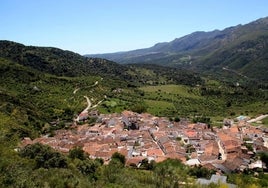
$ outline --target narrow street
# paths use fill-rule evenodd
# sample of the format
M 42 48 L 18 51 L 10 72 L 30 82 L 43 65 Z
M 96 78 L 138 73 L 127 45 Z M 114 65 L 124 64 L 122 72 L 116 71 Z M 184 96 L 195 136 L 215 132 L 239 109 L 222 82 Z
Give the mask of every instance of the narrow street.
M 221 153 L 222 160 L 225 161 L 227 158 L 227 154 L 225 154 L 225 152 L 221 144 L 221 141 L 219 140 L 217 141 L 219 149 L 219 153 Z

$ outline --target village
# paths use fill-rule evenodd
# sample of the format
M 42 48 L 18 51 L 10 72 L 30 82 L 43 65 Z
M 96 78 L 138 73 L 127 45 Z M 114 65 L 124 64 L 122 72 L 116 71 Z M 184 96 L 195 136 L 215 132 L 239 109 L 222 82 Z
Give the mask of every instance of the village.
M 24 138 L 21 145 L 25 146 L 29 144 L 38 143 L 46 144 L 63 153 L 68 153 L 71 148 L 80 147 L 93 159 L 98 158 L 102 158 L 106 164 L 109 162 L 113 153 L 118 152 L 122 154 L 126 157 L 126 164 L 132 166 L 139 167 L 144 159 L 151 161 L 160 162 L 169 158 L 181 160 L 185 165 L 200 165 L 209 169 L 214 170 L 220 173 L 226 173 L 242 171 L 249 169 L 266 169 L 266 165 L 257 157 L 256 153 L 268 151 L 268 134 L 267 129 L 263 129 L 251 125 L 247 119 L 239 118 L 235 121 L 228 119 L 224 120 L 222 128 L 215 127 L 211 128 L 206 124 L 202 123 L 192 123 L 186 120 L 182 120 L 178 122 L 171 121 L 163 117 L 156 117 L 147 113 L 140 114 L 130 111 L 123 111 L 122 113 L 106 114 L 100 114 L 96 111 L 92 111 L 85 117 L 82 113 L 77 120 L 84 123 L 80 125 L 75 122 L 70 129 L 64 130 L 57 130 L 54 136 L 50 137 L 46 135 L 36 139 Z M 86 123 L 88 116 L 96 118 L 96 123 L 90 125 Z

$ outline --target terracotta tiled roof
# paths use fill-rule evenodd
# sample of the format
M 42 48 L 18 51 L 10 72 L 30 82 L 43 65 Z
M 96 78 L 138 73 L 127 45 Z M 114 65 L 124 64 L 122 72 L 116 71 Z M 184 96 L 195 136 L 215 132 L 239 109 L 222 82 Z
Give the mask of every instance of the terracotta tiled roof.
M 165 156 L 159 156 L 155 158 L 155 161 L 158 162 L 156 163 L 161 162 L 167 159 L 167 157 Z
M 101 158 L 105 160 L 109 160 L 110 159 L 112 155 L 111 152 L 105 151 L 96 151 L 95 156 L 97 158 Z
M 147 152 L 147 156 L 163 156 L 164 155 L 161 149 L 148 149 Z
M 186 136 L 190 138 L 197 137 L 197 131 L 193 130 L 185 130 L 185 132 L 184 132 Z
M 118 149 L 118 152 L 125 156 L 129 155 L 128 154 L 128 150 L 125 148 L 121 148 L 123 149 Z
M 246 134 L 262 134 L 262 131 L 261 130 L 256 128 L 256 127 L 249 126 L 245 129 L 244 129 L 243 133 Z
M 203 167 L 208 169 L 211 170 L 218 171 L 218 169 L 210 163 L 205 163 L 207 164 L 202 165 Z
M 222 165 L 231 170 L 231 171 L 235 171 L 237 169 L 243 164 L 243 160 L 241 158 L 237 157 L 232 160 L 225 161 Z
M 124 116 L 129 117 L 135 115 L 135 113 L 134 112 L 125 110 L 125 112 L 124 110 L 121 114 Z
M 218 144 L 215 140 L 219 139 L 224 149 L 228 152 L 227 157 L 228 161 L 241 157 L 241 145 L 240 134 L 248 134 L 248 137 L 254 137 L 253 141 L 257 150 L 264 150 L 262 139 L 256 139 L 255 134 L 259 137 L 263 134 L 261 130 L 246 124 L 243 127 L 233 126 L 224 130 L 223 129 L 215 128 L 213 132 L 206 128 L 206 124 L 189 124 L 186 120 L 179 123 L 172 123 L 166 118 L 155 117 L 149 114 L 139 114 L 129 111 L 125 111 L 120 114 L 101 114 L 100 116 L 103 120 L 103 122 L 90 127 L 86 124 L 77 126 L 70 130 L 61 130 L 55 131 L 55 137 L 44 137 L 38 138 L 32 141 L 26 138 L 22 143 L 24 145 L 38 142 L 49 145 L 54 148 L 60 151 L 66 152 L 74 146 L 82 146 L 84 151 L 88 153 L 93 157 L 103 157 L 107 162 L 114 152 L 119 152 L 128 157 L 129 150 L 138 140 L 141 146 L 135 146 L 135 150 L 139 153 L 154 159 L 158 162 L 162 161 L 167 158 L 177 158 L 181 160 L 185 160 L 185 148 L 181 146 L 180 142 L 173 140 L 176 136 L 188 137 L 192 144 L 196 149 L 198 151 L 203 151 L 205 153 L 199 152 L 201 159 L 207 161 L 215 159 L 216 162 L 219 151 Z M 141 130 L 136 130 L 124 131 L 122 120 L 123 118 L 128 119 L 128 117 L 134 120 L 138 120 Z M 108 123 L 111 118 L 114 122 L 114 127 L 107 127 L 104 122 Z M 200 140 L 202 135 L 206 135 L 202 138 L 207 138 L 207 140 Z M 157 139 L 153 141 L 151 134 Z
M 239 133 L 238 127 L 236 126 L 232 126 L 227 130 L 231 132 L 229 133 L 233 133 L 236 134 L 234 133 Z
M 202 155 L 198 157 L 202 163 L 209 161 L 213 161 L 218 159 L 218 155 Z
M 178 159 L 182 161 L 182 162 L 186 162 L 186 157 L 183 155 L 179 154 L 175 152 L 171 153 L 170 153 L 166 155 L 167 158 L 176 159 Z
M 218 144 L 214 141 L 210 141 L 209 143 L 205 145 L 205 147 L 204 154 L 207 155 L 218 155 L 219 151 L 219 149 Z
M 137 157 L 135 157 L 127 159 L 126 164 L 129 165 L 133 164 L 138 165 L 138 163 L 140 163 L 144 158 L 145 160 L 145 157 L 139 156 Z
M 224 142 L 223 140 L 223 145 L 226 151 L 228 152 L 232 152 L 237 151 L 238 153 L 241 149 L 241 143 L 236 140 L 225 140 Z

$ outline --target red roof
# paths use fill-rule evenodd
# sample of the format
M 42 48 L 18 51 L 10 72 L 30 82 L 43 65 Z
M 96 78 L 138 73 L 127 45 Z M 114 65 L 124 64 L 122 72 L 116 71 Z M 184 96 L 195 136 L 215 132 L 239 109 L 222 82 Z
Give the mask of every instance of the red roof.
M 197 137 L 197 132 L 194 130 L 186 130 L 185 133 L 187 137 L 192 138 L 193 137 Z
M 147 152 L 147 156 L 163 156 L 163 153 L 161 149 L 148 149 Z

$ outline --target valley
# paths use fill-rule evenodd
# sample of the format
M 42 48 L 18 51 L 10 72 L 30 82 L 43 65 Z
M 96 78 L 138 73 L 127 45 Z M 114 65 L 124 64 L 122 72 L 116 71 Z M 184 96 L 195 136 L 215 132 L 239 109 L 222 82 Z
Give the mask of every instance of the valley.
M 0 188 L 268 188 L 268 17 L 267 13 L 268 1 L 240 1 L 186 1 L 178 0 L 156 1 L 99 1 L 95 0 L 59 1 L 52 0 L 40 1 L 2 0 L 0 4 L 1 29 L 0 34 Z
M 216 172 L 224 177 L 228 177 L 228 184 L 243 187 L 247 185 L 267 185 L 267 131 L 268 94 L 265 69 L 258 72 L 252 67 L 253 74 L 262 74 L 261 78 L 253 76 L 239 68 L 225 64 L 215 71 L 202 71 L 195 69 L 199 52 L 176 55 L 175 51 L 168 52 L 172 57 L 169 61 L 188 66 L 162 66 L 160 62 L 165 62 L 161 53 L 149 53 L 161 59 L 141 63 L 121 64 L 105 59 L 88 57 L 56 48 L 27 46 L 9 41 L 0 41 L 0 125 L 1 187 L 44 187 L 47 183 L 53 186 L 67 184 L 71 187 L 108 187 L 119 185 L 126 188 L 130 181 L 138 187 L 173 186 L 177 184 L 198 187 L 197 178 L 209 178 Z M 201 40 L 206 36 L 211 40 L 211 35 L 218 36 L 220 30 L 210 33 L 196 33 L 190 36 L 195 36 Z M 160 49 L 166 45 L 165 43 L 155 46 Z M 142 50 L 136 52 L 141 56 Z M 175 41 L 186 40 L 186 37 Z

